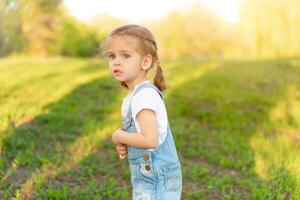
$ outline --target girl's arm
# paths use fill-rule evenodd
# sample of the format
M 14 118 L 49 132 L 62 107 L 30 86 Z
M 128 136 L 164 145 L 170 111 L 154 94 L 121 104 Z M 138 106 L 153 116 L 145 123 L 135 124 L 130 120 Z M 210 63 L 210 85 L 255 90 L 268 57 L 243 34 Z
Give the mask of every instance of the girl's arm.
M 149 109 L 142 109 L 137 115 L 137 120 L 140 126 L 141 130 L 141 132 L 134 133 L 130 133 L 123 130 L 119 129 L 112 135 L 112 139 L 114 143 L 118 144 L 119 143 L 125 144 L 139 148 L 155 148 L 158 144 L 158 126 L 156 120 L 155 113 L 153 110 Z

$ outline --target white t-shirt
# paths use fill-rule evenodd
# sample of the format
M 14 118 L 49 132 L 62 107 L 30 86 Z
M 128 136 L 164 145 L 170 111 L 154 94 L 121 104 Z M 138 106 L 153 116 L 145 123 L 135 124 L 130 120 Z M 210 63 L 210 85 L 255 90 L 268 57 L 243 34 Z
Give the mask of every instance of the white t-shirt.
M 135 126 L 137 130 L 137 132 L 141 132 L 141 129 L 139 124 L 136 118 L 137 114 L 143 109 L 150 109 L 155 111 L 157 124 L 158 124 L 158 145 L 156 148 L 161 144 L 162 144 L 166 137 L 167 133 L 167 129 L 168 121 L 166 108 L 164 103 L 158 92 L 155 89 L 151 88 L 144 88 L 142 89 L 137 93 L 132 97 L 133 94 L 136 90 L 138 86 L 146 82 L 151 82 L 148 80 L 145 81 L 136 85 L 135 86 L 134 90 L 124 98 L 123 97 L 122 108 L 122 115 L 124 118 L 127 114 L 129 106 L 129 102 L 131 98 L 131 96 L 132 98 L 131 103 L 132 117 L 134 120 Z M 150 151 L 155 149 L 149 149 Z

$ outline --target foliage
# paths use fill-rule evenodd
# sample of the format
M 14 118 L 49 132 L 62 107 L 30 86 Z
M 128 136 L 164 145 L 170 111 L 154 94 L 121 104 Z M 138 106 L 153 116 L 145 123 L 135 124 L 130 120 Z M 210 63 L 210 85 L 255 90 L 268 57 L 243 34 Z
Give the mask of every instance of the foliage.
M 84 57 L 91 56 L 97 54 L 97 48 L 99 44 L 97 37 L 97 33 L 90 27 L 85 24 L 78 22 L 74 18 L 70 17 L 66 17 L 63 21 L 57 34 L 57 39 L 56 46 L 54 46 L 54 53 L 56 50 L 58 54 L 65 56 L 69 56 Z
M 271 58 L 296 57 L 300 55 L 299 37 L 300 33 L 300 15 L 298 11 L 300 0 L 276 0 L 272 1 L 266 0 L 244 0 L 240 6 L 240 22 L 235 24 L 227 24 L 211 9 L 200 3 L 196 3 L 185 10 L 172 11 L 159 19 L 141 22 L 141 24 L 147 26 L 154 32 L 159 44 L 159 53 L 161 57 L 174 59 L 183 57 L 206 58 L 256 58 L 260 59 Z M 99 48 L 105 46 L 105 40 L 109 32 L 116 27 L 129 23 L 124 20 L 115 18 L 108 14 L 100 14 L 87 23 L 79 21 L 71 16 L 61 0 L 1 0 L 0 5 L 0 57 L 16 53 L 23 54 L 76 56 L 81 57 L 94 56 Z
M 18 7 L 16 1 L 10 1 L 6 0 L 6 1 L 2 0 L 4 1 L 0 1 L 0 57 L 4 56 L 13 52 L 21 50 L 25 44 L 25 38 L 21 33 L 21 24 L 19 16 Z
M 289 1 L 279 0 L 270 1 L 268 0 L 245 0 L 241 6 L 240 12 L 241 18 L 241 25 L 251 46 L 253 56 L 259 58 L 293 57 L 300 55 L 300 46 L 298 45 L 300 42 L 300 26 L 299 28 L 300 20 L 300 15 L 299 10 L 300 4 L 300 0 L 287 0 Z

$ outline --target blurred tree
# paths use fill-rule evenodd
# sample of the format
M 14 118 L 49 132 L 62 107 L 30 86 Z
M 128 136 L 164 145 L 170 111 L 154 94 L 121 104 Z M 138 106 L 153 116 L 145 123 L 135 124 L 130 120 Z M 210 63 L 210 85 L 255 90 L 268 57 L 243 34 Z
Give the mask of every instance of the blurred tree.
M 225 30 L 225 26 L 223 21 L 216 15 L 214 11 L 205 6 L 201 4 L 194 4 L 188 11 L 186 16 L 185 23 L 185 28 L 187 40 L 187 44 L 189 44 L 189 50 L 190 54 L 195 54 L 202 57 L 213 57 L 222 51 L 222 46 L 224 39 L 226 35 L 224 34 Z
M 99 40 L 97 38 L 97 33 L 92 27 L 78 21 L 74 18 L 70 16 L 64 18 L 58 31 L 57 38 L 56 46 L 54 46 L 55 52 L 61 55 L 66 56 L 70 56 L 85 57 L 95 55 L 97 54 L 97 49 L 99 44 Z
M 21 50 L 24 47 L 25 43 L 25 39 L 22 34 L 21 28 L 21 24 L 19 16 L 19 5 L 17 1 L 18 0 L 1 0 L 0 3 L 0 57 L 4 56 L 12 52 Z
M 221 58 L 225 55 L 227 56 L 228 52 L 232 53 L 234 48 L 239 45 L 240 40 L 237 38 L 238 33 L 236 27 L 227 25 L 216 15 L 214 11 L 202 4 L 196 3 L 185 11 L 173 11 L 163 18 L 156 21 L 148 21 L 146 24 L 153 29 L 158 38 L 162 56 L 167 58 L 190 57 L 196 57 L 207 58 L 216 57 Z
M 0 17 L 0 55 L 5 55 L 11 52 L 23 50 L 23 52 L 30 52 L 43 55 L 47 54 L 50 46 L 55 40 L 55 34 L 62 15 L 61 4 L 62 0 L 0 0 L 0 7 L 1 12 Z
M 47 55 L 49 52 L 50 46 L 55 42 L 56 38 L 56 33 L 59 25 L 62 19 L 62 17 L 65 11 L 61 6 L 62 0 L 19 0 L 19 8 L 22 32 L 27 40 L 27 45 L 25 50 L 30 53 L 31 52 L 35 54 L 43 55 Z
M 299 10 L 300 6 L 300 0 L 275 0 L 271 1 L 267 0 L 244 0 L 240 8 L 241 24 L 245 33 L 252 43 L 252 52 L 253 56 L 260 58 L 289 57 L 300 55 L 300 18 L 300 14 Z
M 175 58 L 180 56 L 186 48 L 186 44 L 182 36 L 184 34 L 183 30 L 184 22 L 184 17 L 181 13 L 177 11 L 173 11 L 161 19 L 153 22 L 148 22 L 152 24 L 149 25 L 156 35 L 159 42 L 159 49 L 161 53 L 161 56 L 171 58 Z

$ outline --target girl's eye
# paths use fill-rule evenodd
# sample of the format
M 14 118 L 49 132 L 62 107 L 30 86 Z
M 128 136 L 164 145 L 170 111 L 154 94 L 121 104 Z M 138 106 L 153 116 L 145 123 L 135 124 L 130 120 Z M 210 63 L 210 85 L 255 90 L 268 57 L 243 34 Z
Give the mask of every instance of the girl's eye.
M 114 59 L 116 57 L 113 55 L 109 55 L 109 57 L 108 55 L 109 59 Z
M 122 57 L 127 58 L 131 57 L 127 54 L 123 54 L 125 55 L 122 55 Z

